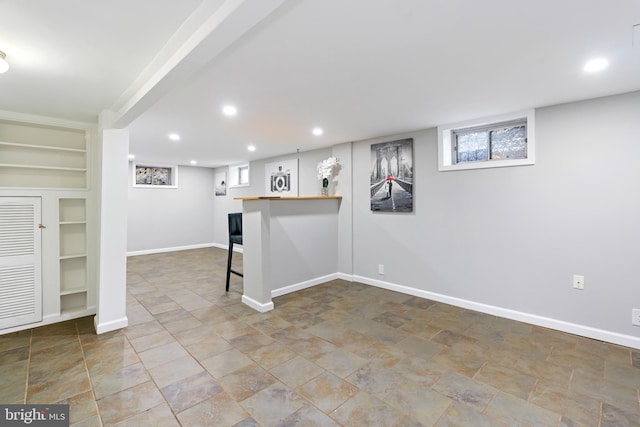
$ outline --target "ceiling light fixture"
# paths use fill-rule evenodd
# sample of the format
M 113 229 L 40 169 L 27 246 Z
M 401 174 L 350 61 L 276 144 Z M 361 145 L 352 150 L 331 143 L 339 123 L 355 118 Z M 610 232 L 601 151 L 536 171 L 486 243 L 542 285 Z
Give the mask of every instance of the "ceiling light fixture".
M 10 68 L 8 63 L 5 58 L 6 58 L 6 54 L 4 52 L 0 51 L 0 74 L 4 73 Z
M 133 160 L 131 159 L 135 159 L 135 155 L 133 154 L 129 154 L 128 157 L 128 159 Z
M 181 139 L 180 136 L 180 135 L 173 133 L 168 135 L 169 139 L 173 141 L 179 141 Z
M 247 147 L 248 151 L 252 152 L 256 151 L 256 147 L 254 145 L 250 145 Z
M 600 71 L 606 68 L 607 68 L 608 64 L 609 64 L 607 59 L 603 58 L 597 58 L 587 62 L 584 67 L 584 71 L 589 72 L 595 72 Z
M 191 160 L 190 163 L 192 165 L 196 165 L 197 163 L 197 161 L 195 160 Z
M 318 127 L 317 127 L 312 130 L 313 135 L 319 136 L 323 134 L 323 129 Z
M 228 116 L 234 116 L 237 114 L 237 110 L 234 106 L 228 105 L 224 107 L 223 108 L 223 113 Z

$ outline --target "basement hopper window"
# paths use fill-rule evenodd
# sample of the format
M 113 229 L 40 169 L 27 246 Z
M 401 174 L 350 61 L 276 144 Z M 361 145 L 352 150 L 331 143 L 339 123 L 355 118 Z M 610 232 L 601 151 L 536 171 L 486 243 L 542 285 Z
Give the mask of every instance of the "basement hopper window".
M 243 164 L 239 165 L 229 166 L 229 187 L 244 187 L 249 186 L 249 164 Z
M 479 121 L 474 121 L 438 127 L 439 147 L 439 171 L 527 165 L 534 164 L 534 140 L 533 136 L 534 122 L 534 111 L 502 116 Z

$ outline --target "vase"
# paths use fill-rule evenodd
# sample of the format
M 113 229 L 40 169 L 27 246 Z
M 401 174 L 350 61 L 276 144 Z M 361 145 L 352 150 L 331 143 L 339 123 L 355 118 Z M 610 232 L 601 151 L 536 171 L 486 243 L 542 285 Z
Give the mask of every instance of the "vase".
M 325 197 L 328 196 L 328 187 L 321 187 L 321 196 Z

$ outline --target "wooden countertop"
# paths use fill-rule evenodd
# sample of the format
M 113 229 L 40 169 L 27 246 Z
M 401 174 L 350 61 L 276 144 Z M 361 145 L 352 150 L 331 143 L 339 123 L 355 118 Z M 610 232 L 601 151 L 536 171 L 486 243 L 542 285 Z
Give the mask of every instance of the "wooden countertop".
M 342 199 L 342 196 L 299 196 L 295 197 L 289 196 L 257 196 L 253 197 L 237 197 L 233 200 L 244 200 L 242 201 L 249 200 L 307 200 L 330 199 Z

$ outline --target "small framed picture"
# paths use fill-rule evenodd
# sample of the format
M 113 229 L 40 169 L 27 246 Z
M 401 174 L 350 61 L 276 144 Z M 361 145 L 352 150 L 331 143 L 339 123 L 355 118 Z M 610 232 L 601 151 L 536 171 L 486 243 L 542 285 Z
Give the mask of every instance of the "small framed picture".
M 265 164 L 265 196 L 298 196 L 298 159 L 293 159 L 291 160 L 285 160 L 277 162 Z
M 222 171 L 223 172 L 216 172 L 215 175 L 215 195 L 218 196 L 225 196 L 227 187 L 226 172 Z

